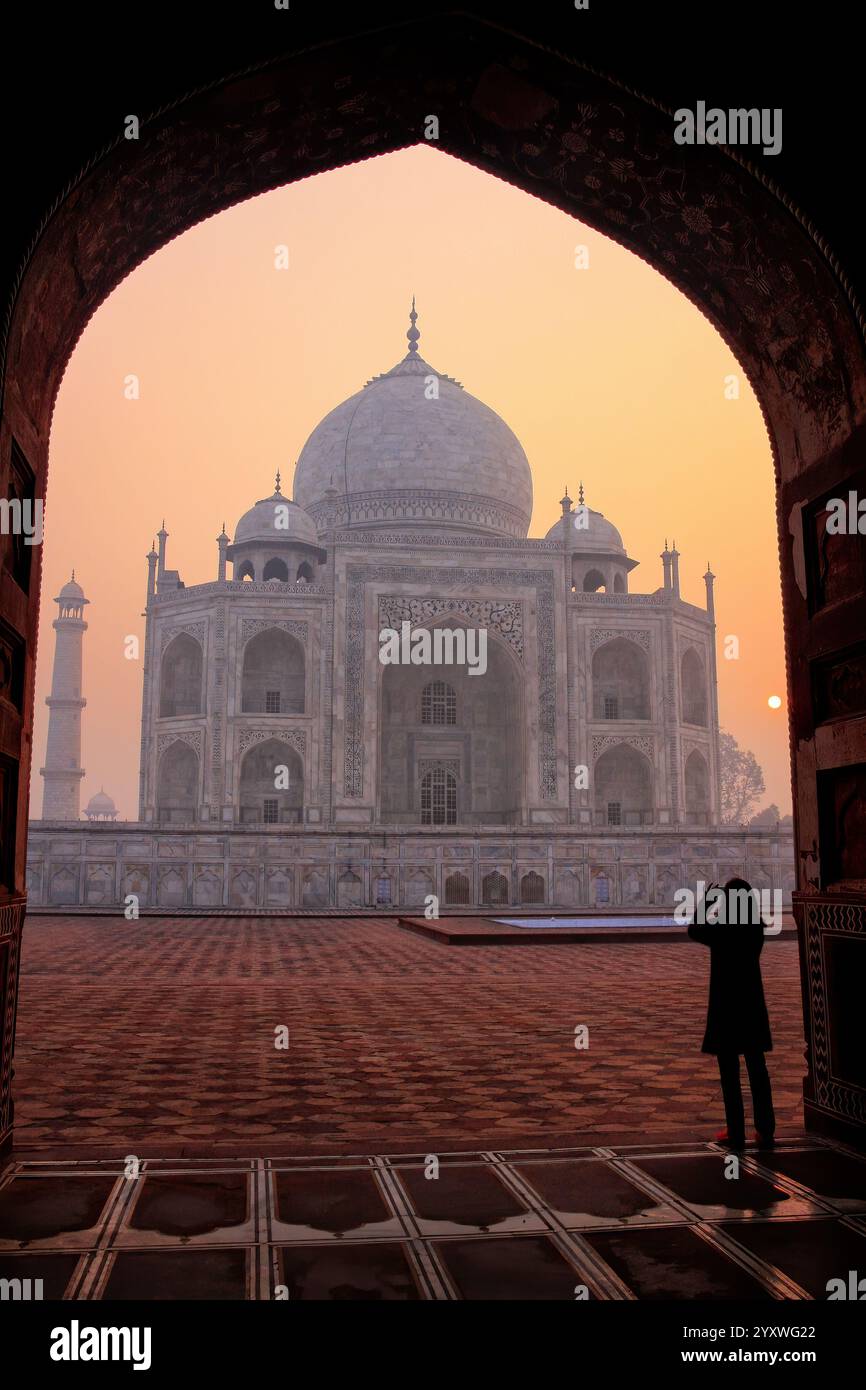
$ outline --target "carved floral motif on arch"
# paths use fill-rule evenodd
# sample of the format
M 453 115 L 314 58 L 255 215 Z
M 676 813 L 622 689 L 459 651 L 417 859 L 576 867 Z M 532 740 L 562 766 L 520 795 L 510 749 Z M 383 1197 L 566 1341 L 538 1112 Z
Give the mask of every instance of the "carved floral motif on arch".
M 182 731 L 160 734 L 157 741 L 157 755 L 158 761 L 167 749 L 174 744 L 179 742 L 187 744 L 192 748 L 199 760 L 202 754 L 202 733 L 199 729 L 194 731 Z
M 522 661 L 524 656 L 523 604 L 518 601 L 499 602 L 494 600 L 479 600 L 456 598 L 417 598 L 405 596 L 379 596 L 379 629 L 388 627 L 398 631 L 403 621 L 408 621 L 415 627 L 434 627 L 444 615 L 453 614 L 471 627 L 490 629 L 503 639 Z
M 240 731 L 237 746 L 239 755 L 243 755 L 246 751 L 256 743 L 274 740 L 285 743 L 294 749 L 303 757 L 306 752 L 306 732 L 301 729 L 258 728 L 254 729 L 247 728 Z

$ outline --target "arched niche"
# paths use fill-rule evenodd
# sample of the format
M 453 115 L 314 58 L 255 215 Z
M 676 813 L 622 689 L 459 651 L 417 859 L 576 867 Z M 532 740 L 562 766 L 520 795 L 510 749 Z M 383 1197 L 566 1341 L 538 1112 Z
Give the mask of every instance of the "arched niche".
M 686 760 L 684 772 L 684 785 L 686 822 L 692 824 L 708 824 L 710 819 L 710 779 L 707 761 L 700 751 L 694 749 Z
M 303 645 L 296 637 L 282 629 L 276 627 L 263 630 L 248 640 L 244 648 L 241 681 L 241 708 L 243 713 L 256 713 L 282 715 L 303 713 L 305 705 L 305 655 Z
M 501 640 L 488 630 L 486 672 L 471 675 L 467 667 L 454 664 L 444 666 L 392 664 L 383 666 L 379 689 L 379 778 L 380 820 L 399 824 L 514 824 L 521 820 L 524 793 L 523 728 L 523 671 Z M 456 805 L 456 821 L 427 819 L 427 796 L 433 794 L 435 780 L 439 798 L 448 794 L 452 778 Z M 429 776 L 435 764 L 442 770 L 434 777 Z
M 593 717 L 598 720 L 645 720 L 650 718 L 650 688 L 649 665 L 646 653 L 636 642 L 623 638 L 616 638 L 599 646 L 593 654 L 592 663 Z
M 507 877 L 497 869 L 484 875 L 482 882 L 482 903 L 489 906 L 503 906 L 508 904 L 509 898 L 509 886 Z
M 703 660 L 694 648 L 690 647 L 683 653 L 681 664 L 682 722 L 706 728 L 708 722 L 707 680 Z
M 167 747 L 160 758 L 157 776 L 156 813 L 159 824 L 190 824 L 196 820 L 199 795 L 199 759 L 195 749 L 187 742 L 178 739 Z
M 159 714 L 161 718 L 200 714 L 202 710 L 203 653 L 201 643 L 188 633 L 180 633 L 167 644 L 162 655 L 160 675 L 160 693 Z
M 653 818 L 653 777 L 650 762 L 638 749 L 628 744 L 619 744 L 604 751 L 595 763 L 594 774 L 596 824 L 608 826 L 637 826 L 651 823 Z
M 520 898 L 521 904 L 539 904 L 545 902 L 545 882 L 544 877 L 533 870 L 523 875 L 520 882 Z
M 301 823 L 304 800 L 304 778 L 303 763 L 297 751 L 283 740 L 273 738 L 256 743 L 244 753 L 241 763 L 238 793 L 238 819 L 243 824 L 280 825 Z
M 455 871 L 445 877 L 445 905 L 469 905 L 471 901 L 471 884 L 469 876 L 461 871 Z

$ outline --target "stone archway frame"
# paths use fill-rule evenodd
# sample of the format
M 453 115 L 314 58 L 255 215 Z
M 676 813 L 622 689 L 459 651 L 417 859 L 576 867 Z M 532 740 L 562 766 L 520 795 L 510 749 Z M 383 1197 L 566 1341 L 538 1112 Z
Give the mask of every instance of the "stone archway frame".
M 36 495 L 44 497 L 50 428 L 58 387 L 75 344 L 96 308 L 142 260 L 193 225 L 249 197 L 328 169 L 419 143 L 430 110 L 440 117 L 440 149 L 549 202 L 630 250 L 666 277 L 707 317 L 731 349 L 761 404 L 774 458 L 788 681 L 798 874 L 801 890 L 815 898 L 823 889 L 817 771 L 827 763 L 817 737 L 810 664 L 815 641 L 806 558 L 808 507 L 819 494 L 862 467 L 866 434 L 866 363 L 863 310 L 821 235 L 773 183 L 734 150 L 673 144 L 673 111 L 596 70 L 472 16 L 435 14 L 288 55 L 211 84 L 142 119 L 139 141 L 117 140 L 92 155 L 40 224 L 6 312 L 0 347 L 3 400 L 0 466 L 7 468 L 13 439 L 36 474 Z M 42 562 L 36 547 L 27 608 L 14 616 L 28 650 L 19 766 L 14 889 L 15 931 L 20 931 L 26 863 L 26 805 L 33 712 L 33 661 Z M 8 1052 L 4 1044 L 0 1081 L 0 1145 L 8 1132 Z M 865 737 L 852 718 L 846 756 L 850 763 L 866 761 Z M 864 635 L 858 622 L 832 630 L 832 653 Z M 14 1018 L 14 980 L 3 1017 Z M 815 914 L 830 924 L 829 908 L 815 901 Z M 824 974 L 811 990 L 813 1018 Z
M 4 418 L 44 486 L 49 430 L 58 386 L 74 345 L 99 303 L 148 255 L 201 220 L 252 196 L 322 171 L 421 142 L 430 106 L 440 113 L 439 148 L 560 208 L 626 247 L 664 275 L 709 319 L 733 351 L 761 401 L 781 488 L 780 533 L 788 656 L 797 649 L 796 609 L 806 604 L 801 575 L 794 563 L 799 521 L 797 480 L 808 468 L 861 432 L 866 406 L 863 310 L 816 230 L 769 181 L 735 150 L 675 145 L 673 112 L 600 72 L 469 15 L 432 16 L 279 58 L 210 85 L 143 119 L 138 142 L 119 138 L 91 159 L 43 220 L 3 325 Z M 15 862 L 23 885 L 26 838 L 23 811 Z M 813 795 L 807 808 L 806 838 L 817 829 Z M 31 690 L 24 722 L 33 719 Z

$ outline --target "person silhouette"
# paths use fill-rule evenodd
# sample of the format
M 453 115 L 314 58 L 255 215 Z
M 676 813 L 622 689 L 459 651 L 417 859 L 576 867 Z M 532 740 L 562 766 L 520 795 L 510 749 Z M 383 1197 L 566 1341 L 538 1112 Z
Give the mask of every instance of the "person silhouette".
M 710 882 L 687 933 L 691 939 L 710 947 L 710 977 L 706 1028 L 701 1051 L 717 1056 L 727 1127 L 714 1137 L 736 1149 L 745 1145 L 745 1122 L 739 1056 L 745 1057 L 751 1091 L 756 1141 L 761 1148 L 773 1146 L 775 1125 L 771 1085 L 765 1054 L 773 1048 L 760 968 L 760 956 L 764 942 L 764 924 L 760 915 L 758 894 L 745 879 L 731 878 L 723 887 Z

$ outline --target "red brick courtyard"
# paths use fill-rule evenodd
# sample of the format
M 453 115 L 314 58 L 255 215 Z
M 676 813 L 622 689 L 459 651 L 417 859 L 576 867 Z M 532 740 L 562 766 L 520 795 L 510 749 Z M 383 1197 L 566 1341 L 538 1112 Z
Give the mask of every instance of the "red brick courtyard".
M 18 1149 L 72 1153 L 316 1153 L 501 1146 L 508 1143 L 620 1142 L 632 1137 L 709 1138 L 723 1121 L 714 1059 L 700 1055 L 706 996 L 707 952 L 688 942 L 449 946 L 406 932 L 392 919 L 286 918 L 82 918 L 35 916 L 25 927 L 16 1051 L 16 1144 Z M 770 1060 L 780 1132 L 800 1131 L 803 1046 L 796 942 L 770 939 L 761 958 L 776 1050 Z M 589 1027 L 589 1050 L 575 1050 L 575 1027 Z M 276 1029 L 288 1028 L 289 1050 L 275 1048 Z

